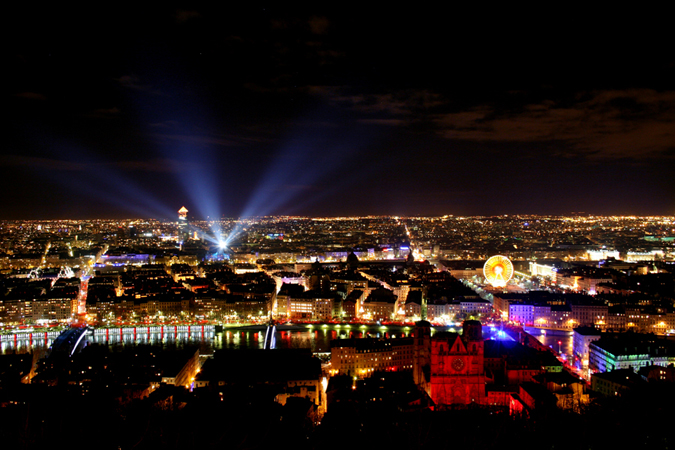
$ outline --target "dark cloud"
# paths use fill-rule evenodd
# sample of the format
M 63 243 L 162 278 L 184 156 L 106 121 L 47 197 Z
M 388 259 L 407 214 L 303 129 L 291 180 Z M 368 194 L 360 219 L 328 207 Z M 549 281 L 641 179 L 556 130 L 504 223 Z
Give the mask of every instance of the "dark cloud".
M 166 94 L 161 92 L 161 90 L 147 83 L 141 83 L 140 77 L 136 75 L 124 75 L 114 80 L 120 85 L 124 88 L 143 92 L 148 94 L 157 95 L 161 96 Z
M 400 126 L 405 125 L 409 123 L 409 121 L 401 119 L 359 119 L 358 122 L 364 124 L 372 124 L 390 126 Z
M 330 25 L 329 20 L 325 17 L 315 17 L 317 16 L 309 18 L 309 24 L 311 32 L 315 34 L 326 34 Z
M 442 136 L 448 139 L 488 142 L 537 142 L 560 141 L 569 145 L 570 154 L 600 159 L 639 158 L 658 158 L 671 151 L 675 143 L 675 91 L 659 92 L 648 89 L 629 89 L 601 91 L 578 95 L 579 100 L 570 105 L 560 105 L 550 101 L 525 105 L 520 111 L 499 113 L 494 107 L 482 106 L 470 110 L 437 115 L 435 119 Z
M 16 94 L 16 97 L 34 100 L 46 101 L 47 99 L 48 98 L 44 95 L 40 93 L 32 92 L 22 92 Z
M 201 14 L 197 11 L 190 10 L 177 10 L 175 16 L 177 22 L 180 23 L 184 23 L 192 19 L 200 18 Z
M 117 107 L 113 107 L 111 108 L 100 108 L 93 111 L 89 114 L 89 117 L 99 118 L 112 117 L 118 116 L 121 114 L 121 110 Z
M 139 84 L 139 77 L 132 75 L 124 75 L 115 80 L 124 87 L 136 89 L 144 89 L 145 87 Z
M 405 117 L 417 113 L 426 111 L 444 104 L 441 95 L 427 90 L 418 90 L 410 89 L 387 93 L 349 93 L 354 90 L 343 86 L 308 86 L 307 91 L 313 95 L 322 96 L 332 103 L 347 107 L 364 114 L 369 115 L 382 113 L 393 116 L 399 116 L 399 121 L 403 121 Z M 364 118 L 364 121 L 380 119 Z

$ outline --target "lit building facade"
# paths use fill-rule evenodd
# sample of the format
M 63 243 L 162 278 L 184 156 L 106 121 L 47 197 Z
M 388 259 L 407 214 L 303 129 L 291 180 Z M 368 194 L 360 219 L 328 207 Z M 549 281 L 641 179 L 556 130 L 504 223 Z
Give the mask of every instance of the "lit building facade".
M 48 298 L 50 299 L 35 300 L 32 305 L 32 317 L 34 321 L 55 322 L 53 321 L 65 322 L 70 320 L 75 312 L 77 312 L 77 298 Z
M 331 376 L 340 374 L 361 377 L 369 376 L 376 371 L 391 371 L 412 370 L 414 353 L 413 338 L 398 338 L 385 340 L 367 339 L 339 339 L 331 342 Z
M 581 361 L 584 368 L 588 367 L 589 361 L 589 349 L 590 343 L 599 340 L 601 336 L 601 332 L 598 328 L 584 326 L 586 327 L 579 327 L 574 329 L 573 340 L 573 355 Z
M 630 368 L 636 371 L 641 368 L 653 365 L 666 366 L 670 364 L 675 364 L 675 343 L 664 338 L 658 338 L 648 335 L 629 334 L 625 335 L 609 336 L 589 344 L 589 369 L 595 372 L 607 372 L 619 369 L 626 369 Z

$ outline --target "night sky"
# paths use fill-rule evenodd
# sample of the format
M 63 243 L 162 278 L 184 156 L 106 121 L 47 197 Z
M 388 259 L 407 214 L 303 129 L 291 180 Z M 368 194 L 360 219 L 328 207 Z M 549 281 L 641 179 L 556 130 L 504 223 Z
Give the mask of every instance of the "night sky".
M 675 215 L 675 60 L 671 16 L 664 11 L 511 10 L 491 11 L 487 3 L 471 8 L 428 9 L 350 6 L 297 9 L 259 3 L 214 6 L 165 2 L 162 6 L 116 3 L 69 10 L 60 5 L 41 10 L 34 3 L 6 11 L 6 136 L 0 157 L 1 178 L 0 219 L 63 218 L 173 218 L 184 204 L 193 218 L 251 215 L 427 215 L 564 214 L 581 211 L 597 214 Z

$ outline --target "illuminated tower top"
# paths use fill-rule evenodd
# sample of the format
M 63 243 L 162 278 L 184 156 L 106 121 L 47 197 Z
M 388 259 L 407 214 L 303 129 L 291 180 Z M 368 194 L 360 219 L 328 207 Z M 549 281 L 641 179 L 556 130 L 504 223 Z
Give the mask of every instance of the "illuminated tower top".
M 186 218 L 188 211 L 184 206 L 178 211 L 178 213 L 180 218 Z

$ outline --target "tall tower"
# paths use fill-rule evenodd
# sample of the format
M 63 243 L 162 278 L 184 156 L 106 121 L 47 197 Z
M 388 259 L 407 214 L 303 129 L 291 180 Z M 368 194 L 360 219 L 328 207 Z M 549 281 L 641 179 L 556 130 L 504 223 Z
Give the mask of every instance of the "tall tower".
M 178 212 L 178 232 L 180 241 L 182 242 L 189 239 L 189 225 L 187 217 L 188 210 L 183 206 Z

